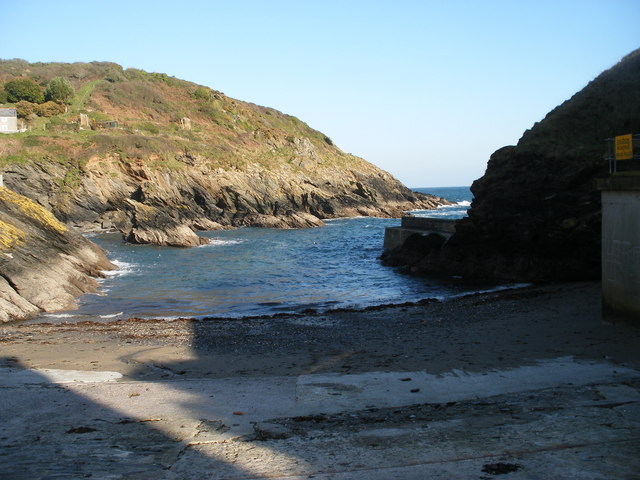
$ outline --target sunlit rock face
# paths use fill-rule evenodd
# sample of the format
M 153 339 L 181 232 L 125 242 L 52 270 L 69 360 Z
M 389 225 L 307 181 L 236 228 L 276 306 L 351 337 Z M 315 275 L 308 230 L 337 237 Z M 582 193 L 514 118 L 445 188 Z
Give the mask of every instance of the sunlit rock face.
M 0 186 L 0 322 L 28 319 L 42 311 L 64 310 L 75 307 L 75 298 L 84 293 L 96 291 L 98 285 L 95 277 L 103 276 L 102 271 L 114 268 L 100 248 L 77 233 L 70 230 L 45 209 L 29 199 Z

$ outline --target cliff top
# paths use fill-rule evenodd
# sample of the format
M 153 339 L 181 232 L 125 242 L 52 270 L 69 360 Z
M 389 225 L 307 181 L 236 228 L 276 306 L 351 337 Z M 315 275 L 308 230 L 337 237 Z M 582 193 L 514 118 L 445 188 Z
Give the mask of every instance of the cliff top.
M 372 166 L 359 158 L 345 153 L 335 146 L 330 138 L 296 118 L 273 109 L 233 99 L 216 90 L 160 73 L 151 73 L 106 62 L 74 63 L 31 63 L 15 59 L 0 61 L 0 100 L 4 106 L 18 109 L 18 114 L 28 126 L 28 131 L 1 137 L 0 168 L 9 163 L 18 163 L 41 159 L 81 165 L 91 157 L 115 154 L 123 158 L 152 159 L 165 167 L 180 168 L 180 163 L 175 161 L 176 154 L 206 157 L 206 165 L 212 169 L 244 169 L 254 162 L 270 169 L 284 161 L 301 168 L 352 166 L 361 171 L 369 171 Z M 36 83 L 34 97 L 24 94 L 22 102 L 6 88 L 12 81 L 27 79 Z M 56 82 L 71 90 L 63 94 L 51 87 Z M 81 125 L 81 113 L 85 118 L 85 124 Z M 300 160 L 307 157 L 315 157 L 306 162 Z M 58 102 L 44 102 L 54 97 Z

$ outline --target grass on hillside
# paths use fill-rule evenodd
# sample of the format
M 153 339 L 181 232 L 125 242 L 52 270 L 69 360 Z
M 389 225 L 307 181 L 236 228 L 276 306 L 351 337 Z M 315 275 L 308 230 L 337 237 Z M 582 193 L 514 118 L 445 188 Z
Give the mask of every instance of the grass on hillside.
M 62 76 L 71 82 L 75 90 L 65 113 L 49 118 L 30 119 L 30 131 L 0 137 L 0 169 L 11 163 L 54 162 L 66 168 L 67 173 L 59 182 L 70 189 L 78 185 L 85 164 L 92 157 L 116 155 L 123 161 L 134 159 L 149 160 L 155 167 L 173 170 L 184 168 L 186 164 L 180 161 L 187 153 L 190 158 L 199 157 L 202 165 L 212 169 L 245 169 L 249 163 L 256 163 L 267 169 L 283 168 L 300 170 L 301 140 L 305 138 L 311 143 L 319 168 L 339 168 L 353 166 L 362 169 L 375 168 L 358 158 L 347 154 L 334 146 L 330 138 L 296 118 L 273 109 L 235 100 L 215 90 L 162 74 L 133 69 L 123 70 L 118 64 L 99 62 L 66 64 L 56 63 L 42 63 L 30 64 L 21 60 L 0 61 L 0 86 L 11 78 L 24 75 L 36 80 L 43 86 L 54 77 Z M 78 130 L 79 113 L 86 113 L 93 122 L 117 120 L 119 129 Z M 191 120 L 192 130 L 182 130 L 179 120 L 185 116 Z

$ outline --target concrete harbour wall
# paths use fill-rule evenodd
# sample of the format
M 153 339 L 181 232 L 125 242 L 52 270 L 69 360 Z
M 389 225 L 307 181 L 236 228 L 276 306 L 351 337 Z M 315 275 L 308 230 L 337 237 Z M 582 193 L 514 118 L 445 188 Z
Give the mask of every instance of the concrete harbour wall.
M 448 239 L 455 233 L 455 220 L 439 219 L 423 217 L 417 217 L 408 215 L 401 218 L 401 226 L 397 227 L 387 227 L 385 230 L 384 244 L 383 246 L 385 250 L 391 250 L 402 245 L 413 234 L 427 235 L 431 233 L 437 233 Z
M 600 180 L 598 186 L 602 193 L 602 275 L 603 317 L 610 321 L 623 320 L 640 323 L 640 176 L 621 176 Z

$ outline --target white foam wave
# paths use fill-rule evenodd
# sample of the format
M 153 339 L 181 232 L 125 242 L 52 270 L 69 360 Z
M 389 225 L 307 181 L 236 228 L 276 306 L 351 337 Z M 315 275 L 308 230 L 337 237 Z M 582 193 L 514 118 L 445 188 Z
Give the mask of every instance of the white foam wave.
M 221 246 L 233 245 L 240 244 L 245 242 L 245 240 L 237 239 L 233 239 L 225 240 L 217 238 L 212 238 L 214 239 L 210 239 L 210 243 L 201 245 L 196 248 L 203 248 Z
M 102 273 L 109 277 L 116 276 L 120 276 L 128 274 L 134 271 L 135 264 L 117 260 L 110 261 L 117 267 L 115 270 L 103 271 Z
M 52 313 L 50 314 L 41 314 L 42 317 L 51 318 L 78 318 L 84 316 L 82 315 L 74 314 L 56 313 Z
M 471 206 L 471 203 L 472 202 L 464 200 L 466 201 L 461 201 L 456 203 L 457 206 Z
M 99 315 L 99 318 L 104 319 L 106 319 L 118 317 L 123 315 L 125 313 L 123 312 L 118 312 L 120 313 L 107 314 L 103 315 Z

